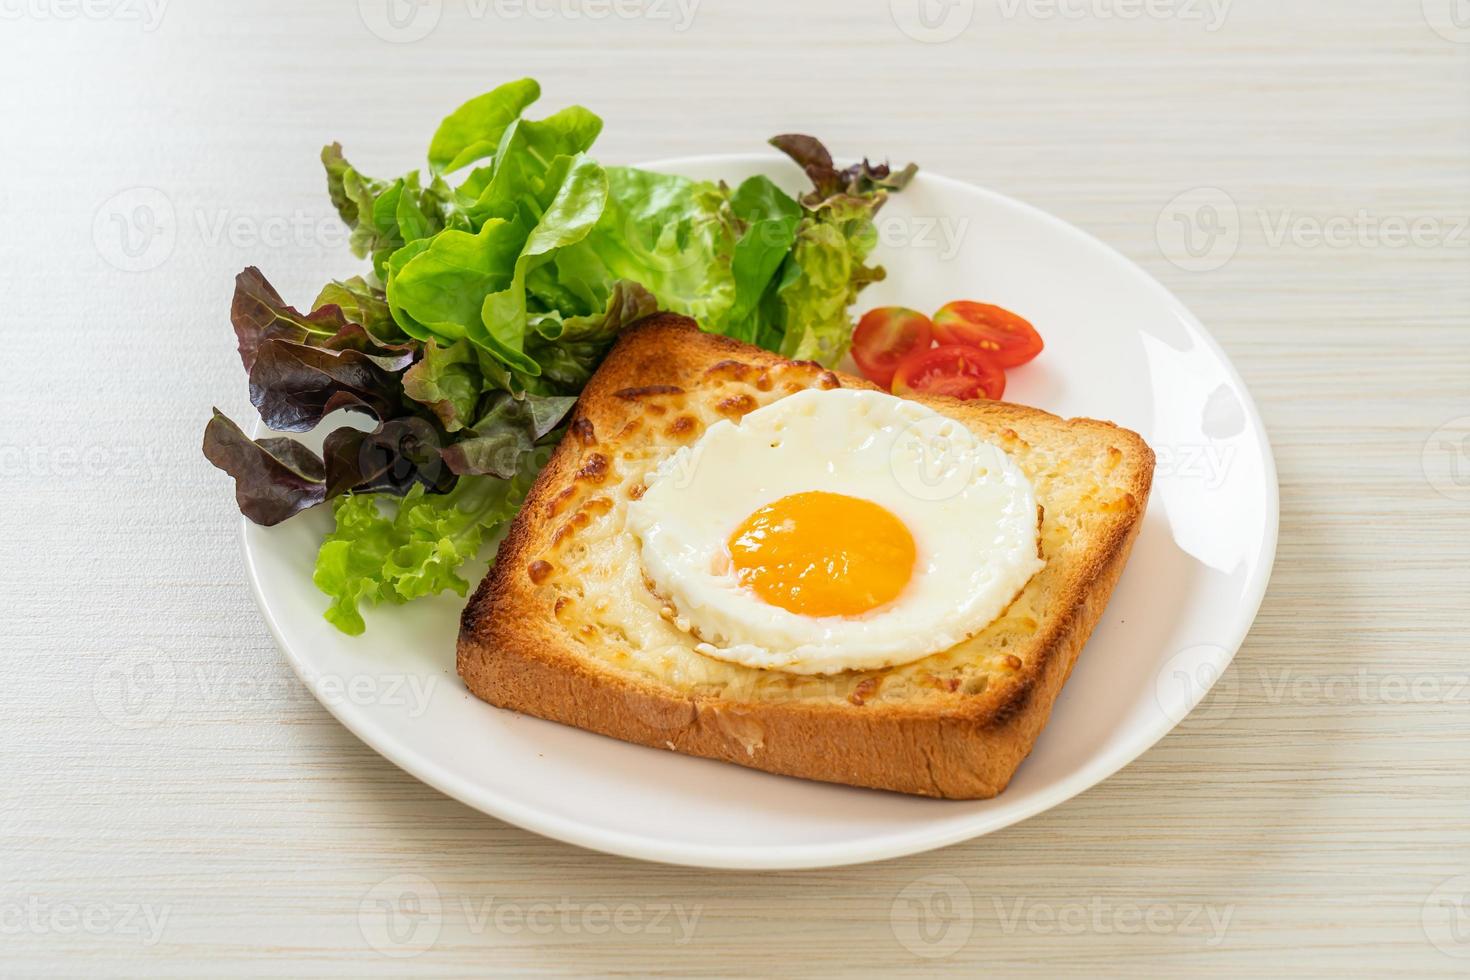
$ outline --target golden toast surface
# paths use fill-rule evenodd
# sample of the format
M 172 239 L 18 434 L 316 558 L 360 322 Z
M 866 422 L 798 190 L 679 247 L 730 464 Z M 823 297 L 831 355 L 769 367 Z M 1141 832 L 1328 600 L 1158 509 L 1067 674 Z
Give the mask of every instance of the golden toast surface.
M 699 654 L 688 626 L 643 580 L 637 541 L 624 524 L 626 504 L 640 495 L 653 468 L 722 418 L 732 420 L 805 388 L 872 387 L 868 382 L 705 333 L 686 318 L 661 315 L 632 328 L 621 338 L 580 398 L 568 434 L 538 480 L 462 620 L 459 671 L 474 694 L 490 702 L 632 741 L 801 776 L 930 795 L 972 797 L 998 793 L 1027 752 L 1106 601 L 1141 522 L 1151 483 L 1154 455 L 1137 435 L 1109 423 L 1059 418 L 1038 410 L 996 402 L 917 398 L 1007 451 L 1031 481 L 1042 509 L 1041 550 L 1047 563 L 996 622 L 949 650 L 897 667 L 827 676 L 798 675 L 735 665 Z

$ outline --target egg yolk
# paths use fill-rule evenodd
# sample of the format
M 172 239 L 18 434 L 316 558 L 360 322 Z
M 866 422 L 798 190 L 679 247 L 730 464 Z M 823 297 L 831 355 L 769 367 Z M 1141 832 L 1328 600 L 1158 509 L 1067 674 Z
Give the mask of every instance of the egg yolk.
M 769 604 L 805 616 L 855 616 L 895 599 L 911 579 L 916 559 L 915 542 L 907 527 L 892 512 L 870 501 L 831 492 L 813 491 L 786 496 L 752 513 L 728 539 L 729 554 L 739 582 Z

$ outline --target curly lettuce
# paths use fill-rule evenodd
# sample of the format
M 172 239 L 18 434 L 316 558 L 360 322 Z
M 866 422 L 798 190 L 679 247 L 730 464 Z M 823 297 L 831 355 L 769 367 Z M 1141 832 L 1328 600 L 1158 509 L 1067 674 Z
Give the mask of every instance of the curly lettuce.
M 543 448 L 525 457 L 516 471 L 506 479 L 486 477 L 463 479 L 447 494 L 427 494 L 418 486 L 399 499 L 383 494 L 355 494 L 339 498 L 332 504 L 336 527 L 321 544 L 313 579 L 318 588 L 332 599 L 324 617 L 344 633 L 357 636 L 366 630 L 360 607 L 382 603 L 400 604 L 448 590 L 466 596 L 469 584 L 459 571 L 478 556 L 485 542 L 495 536 L 514 515 L 550 451 Z

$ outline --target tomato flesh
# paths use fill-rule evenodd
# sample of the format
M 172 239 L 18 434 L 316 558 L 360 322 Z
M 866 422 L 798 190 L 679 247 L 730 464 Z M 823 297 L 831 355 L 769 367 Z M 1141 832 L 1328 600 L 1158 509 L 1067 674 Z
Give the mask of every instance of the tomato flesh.
M 883 387 L 888 387 L 899 364 L 914 353 L 928 349 L 931 344 L 933 327 L 928 317 L 911 309 L 900 307 L 881 307 L 870 311 L 861 318 L 853 334 L 852 356 L 864 376 Z
M 1005 373 L 990 352 L 968 345 L 947 344 L 913 354 L 902 362 L 894 373 L 892 392 L 899 395 L 919 393 L 945 395 L 963 400 L 979 398 L 1000 399 L 1005 387 Z
M 956 301 L 945 305 L 935 315 L 932 322 L 934 336 L 941 345 L 968 345 L 991 353 L 997 364 L 1004 368 L 1015 367 L 1027 363 L 1042 351 L 1044 344 L 1039 334 L 1029 321 L 1001 307 L 972 301 Z

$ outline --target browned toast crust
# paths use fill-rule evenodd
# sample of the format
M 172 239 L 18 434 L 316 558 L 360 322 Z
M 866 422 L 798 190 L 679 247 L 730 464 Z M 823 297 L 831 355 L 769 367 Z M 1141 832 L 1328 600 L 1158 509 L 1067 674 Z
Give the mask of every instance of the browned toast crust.
M 1115 453 L 1128 461 L 1118 504 L 1075 568 L 1068 568 L 1064 592 L 1053 598 L 1025 648 L 1003 659 L 1014 667 L 973 695 L 961 690 L 906 702 L 866 702 L 862 686 L 833 698 L 735 698 L 684 689 L 584 656 L 535 586 L 551 567 L 539 559 L 559 530 L 555 516 L 600 485 L 608 469 L 617 465 L 613 432 L 632 427 L 641 410 L 663 398 L 678 398 L 715 370 L 756 371 L 783 387 L 875 387 L 862 379 L 787 361 L 761 349 L 700 331 L 688 318 L 660 314 L 626 331 L 580 397 L 568 435 L 538 478 L 501 546 L 498 558 L 464 610 L 458 647 L 458 671 L 471 691 L 489 703 L 635 743 L 735 763 L 781 774 L 938 797 L 979 799 L 1000 793 L 1029 751 L 1110 596 L 1141 525 L 1153 472 L 1153 453 L 1136 434 L 1101 421 L 1060 419 L 1040 410 L 997 402 L 960 402 L 940 397 L 916 399 L 991 438 L 1043 439 L 1062 427 L 1091 451 Z

